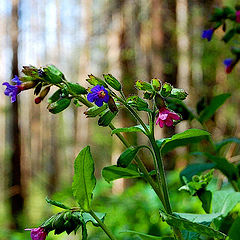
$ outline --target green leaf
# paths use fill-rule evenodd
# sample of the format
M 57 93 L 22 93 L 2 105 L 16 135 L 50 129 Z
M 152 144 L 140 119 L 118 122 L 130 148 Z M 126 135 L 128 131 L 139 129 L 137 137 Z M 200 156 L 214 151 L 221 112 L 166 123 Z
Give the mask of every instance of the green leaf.
M 201 190 L 197 192 L 197 195 L 201 202 L 202 202 L 202 206 L 203 208 L 206 213 L 210 213 L 212 198 L 212 192 L 208 190 L 204 189 L 201 189 Z
M 183 178 L 184 175 L 186 177 L 187 181 L 191 181 L 193 176 L 196 175 L 197 175 L 207 170 L 214 168 L 217 165 L 214 163 L 204 163 L 202 164 L 192 164 L 188 165 L 185 169 L 180 172 L 180 178 L 183 184 L 184 182 L 182 178 Z
M 45 197 L 46 202 L 50 204 L 58 207 L 64 209 L 70 209 L 70 208 L 63 204 L 63 203 L 49 199 L 47 196 L 46 199 Z
M 56 84 L 61 83 L 64 78 L 64 76 L 62 72 L 56 67 L 53 65 L 48 65 L 47 67 L 43 68 L 44 72 L 46 75 L 46 80 L 51 83 L 54 84 Z
M 92 193 L 95 187 L 96 183 L 96 179 L 94 175 L 94 162 L 90 151 L 90 147 L 88 146 L 87 146 L 80 152 L 75 160 L 74 165 L 74 173 L 73 182 L 72 186 L 73 194 L 79 205 L 83 210 L 90 210 L 90 205 L 92 197 Z
M 198 129 L 189 129 L 185 131 L 184 132 L 173 135 L 171 138 L 161 139 L 156 141 L 157 144 L 160 149 L 162 154 L 165 154 L 170 151 L 177 147 L 182 146 L 193 143 L 196 143 L 201 141 L 204 139 L 209 139 L 210 135 L 210 133 L 204 130 Z
M 232 225 L 229 231 L 228 235 L 231 240 L 239 240 L 240 232 L 240 227 L 239 229 L 240 223 L 240 217 L 239 215 Z
M 55 218 L 53 222 L 52 221 L 52 225 L 55 230 L 54 234 L 60 234 L 65 231 L 64 222 L 65 224 L 64 214 L 66 213 L 62 212 L 60 213 L 58 213 Z
M 105 127 L 109 125 L 115 116 L 116 116 L 117 112 L 114 113 L 109 110 L 105 110 L 107 111 L 100 117 L 98 121 L 98 125 L 101 126 Z
M 235 143 L 240 144 L 240 139 L 238 138 L 232 137 L 234 138 L 228 138 L 221 141 L 215 144 L 216 146 L 216 150 L 219 151 L 220 151 L 222 147 L 229 143 Z
M 57 214 L 56 214 L 52 216 L 44 222 L 42 223 L 40 227 L 42 227 L 48 231 L 52 231 L 54 229 L 52 225 L 53 222 L 57 216 Z
M 165 213 L 162 211 L 160 211 L 160 214 L 163 220 L 167 222 L 169 225 L 177 227 L 181 230 L 186 230 L 192 232 L 196 232 L 206 236 L 221 239 L 225 239 L 226 235 L 225 234 L 211 228 L 200 223 L 193 222 L 188 220 L 187 219 L 182 217 L 179 215 L 172 215 Z
M 210 225 L 213 220 L 223 215 L 222 214 L 222 213 L 203 214 L 199 214 L 183 213 L 175 213 L 179 216 L 190 221 L 197 223 L 201 223 L 205 222 L 208 225 Z
M 229 42 L 234 36 L 236 32 L 236 30 L 234 29 L 229 30 L 227 33 L 226 33 L 222 39 L 225 43 Z
M 151 111 L 148 107 L 148 103 L 144 100 L 141 98 L 137 96 L 132 96 L 127 99 L 127 103 L 131 106 L 135 108 L 139 111 L 144 111 L 151 112 Z
M 48 108 L 49 112 L 53 113 L 54 114 L 60 113 L 60 112 L 64 110 L 70 105 L 71 101 L 71 99 L 67 98 L 63 98 L 59 100 L 50 104 L 49 106 L 48 104 Z
M 223 215 L 223 217 L 227 216 L 230 211 L 236 206 L 236 204 L 240 203 L 240 192 L 235 192 L 221 191 L 217 191 L 213 193 L 212 210 L 214 213 L 219 212 Z
M 171 93 L 169 97 L 175 98 L 181 100 L 187 99 L 186 98 L 188 94 L 185 92 L 185 90 L 177 88 L 172 88 Z
M 170 237 L 165 237 L 155 236 L 143 233 L 142 233 L 135 231 L 129 230 L 125 230 L 120 232 L 121 233 L 128 233 L 137 235 L 141 237 L 141 239 L 147 240 L 150 239 L 167 240 L 174 240 L 174 238 Z
M 135 157 L 138 151 L 142 146 L 135 147 L 131 146 L 132 147 L 127 148 L 120 156 L 117 161 L 117 166 L 120 167 L 126 168 L 132 161 Z
M 94 106 L 90 108 L 86 109 L 88 110 L 83 113 L 87 116 L 87 118 L 95 117 L 97 116 L 107 109 L 108 105 L 107 104 L 103 104 L 103 106 L 99 107 L 98 106 Z
M 70 90 L 75 94 L 77 95 L 82 94 L 88 94 L 88 91 L 83 87 L 77 83 L 71 83 L 69 82 L 68 81 L 67 86 L 69 89 Z
M 105 181 L 109 182 L 113 181 L 117 179 L 124 178 L 134 178 L 141 177 L 141 175 L 136 166 L 137 165 L 131 164 L 126 168 L 118 167 L 115 165 L 104 167 L 102 171 L 102 175 L 105 180 Z
M 95 76 L 91 74 L 92 75 L 88 75 L 89 77 L 90 78 L 85 80 L 88 81 L 91 85 L 95 86 L 97 85 L 104 86 L 106 88 L 108 87 L 106 83 L 105 84 L 104 80 L 100 79 L 101 78 L 95 77 Z
M 211 101 L 209 105 L 200 113 L 199 120 L 202 123 L 206 122 L 208 120 L 213 116 L 216 111 L 231 95 L 232 94 L 226 93 L 228 94 L 223 94 L 215 96 Z
M 237 168 L 225 158 L 223 157 L 214 156 L 208 153 L 205 153 L 205 154 L 209 160 L 213 161 L 216 164 L 215 168 L 219 169 L 221 172 L 231 180 L 236 180 L 238 175 Z
M 92 222 L 93 225 L 97 227 L 99 226 L 99 224 L 91 215 L 91 214 L 85 212 L 81 214 L 83 215 L 82 216 L 83 220 L 85 223 Z M 104 219 L 106 215 L 106 213 L 94 212 L 101 221 L 104 222 Z
M 118 91 L 120 91 L 122 87 L 121 86 L 120 82 L 114 77 L 110 74 L 103 74 L 103 76 L 106 82 L 113 88 Z
M 146 133 L 144 129 L 141 125 L 136 125 L 138 126 L 134 126 L 125 128 L 120 128 L 114 129 L 111 133 L 111 135 L 123 132 L 143 132 L 145 135 Z M 147 124 L 147 128 L 149 129 L 149 127 Z
M 62 89 L 58 89 L 58 90 L 54 92 L 52 96 L 48 98 L 48 103 L 50 104 L 57 101 L 61 96 L 62 92 Z

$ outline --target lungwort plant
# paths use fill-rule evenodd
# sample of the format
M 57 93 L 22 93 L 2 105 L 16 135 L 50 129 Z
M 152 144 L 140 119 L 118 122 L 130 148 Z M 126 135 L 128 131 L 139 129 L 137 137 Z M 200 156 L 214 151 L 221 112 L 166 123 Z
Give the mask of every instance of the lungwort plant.
M 196 119 L 203 125 L 225 101 L 230 96 L 226 94 L 215 97 L 209 105 L 204 107 L 196 114 L 189 110 L 183 101 L 187 97 L 187 93 L 182 89 L 175 88 L 168 83 L 164 83 L 157 79 L 152 79 L 151 83 L 143 81 L 136 81 L 136 87 L 139 91 L 139 95 L 125 96 L 120 82 L 110 74 L 103 75 L 103 79 L 90 75 L 87 81 L 92 86 L 87 89 L 78 84 L 67 81 L 63 73 L 53 65 L 40 68 L 32 66 L 24 66 L 21 77 L 16 76 L 12 81 L 17 84 L 4 83 L 7 87 L 4 93 L 11 97 L 11 102 L 15 101 L 18 94 L 27 89 L 34 89 L 35 103 L 39 104 L 47 95 L 52 87 L 56 90 L 48 99 L 48 109 L 50 113 L 57 114 L 69 107 L 72 102 L 77 106 L 87 107 L 85 114 L 88 118 L 98 118 L 98 126 L 111 128 L 111 134 L 119 139 L 126 148 L 118 158 L 117 165 L 107 166 L 102 171 L 103 178 L 108 182 L 123 178 L 142 178 L 150 185 L 162 204 L 163 208 L 158 210 L 160 218 L 172 228 L 173 236 L 151 236 L 144 233 L 136 233 L 140 239 L 144 238 L 157 239 L 199 239 L 203 237 L 213 239 L 226 239 L 226 234 L 220 231 L 221 224 L 240 199 L 239 192 L 224 193 L 221 191 L 211 192 L 207 187 L 213 176 L 213 169 L 217 169 L 227 176 L 234 189 L 238 191 L 240 187 L 239 176 L 239 167 L 231 163 L 221 155 L 221 148 L 226 144 L 233 141 L 240 143 L 238 139 L 226 139 L 215 144 L 209 132 L 203 129 L 189 129 L 184 132 L 176 134 L 169 138 L 155 139 L 154 129 L 160 127 L 171 127 L 184 119 Z M 94 175 L 94 161 L 89 146 L 85 146 L 76 157 L 74 165 L 74 176 L 72 186 L 72 193 L 79 207 L 69 207 L 60 202 L 46 198 L 47 202 L 62 209 L 62 211 L 52 216 L 36 228 L 30 229 L 32 240 L 44 240 L 50 231 L 60 235 L 64 230 L 67 234 L 82 229 L 82 239 L 88 239 L 87 223 L 91 222 L 94 226 L 101 228 L 111 240 L 118 239 L 104 223 L 105 214 L 94 211 L 92 203 L 93 193 L 96 183 L 96 179 Z M 170 202 L 162 157 L 168 152 L 178 147 L 194 143 L 199 143 L 203 140 L 207 141 L 212 147 L 209 152 L 198 152 L 198 154 L 208 159 L 208 163 L 195 164 L 187 166 L 181 173 L 180 177 L 183 184 L 180 190 L 186 190 L 193 196 L 197 196 L 201 202 L 206 214 L 187 214 L 174 212 Z M 123 128 L 115 128 L 112 122 L 122 108 L 127 109 L 140 125 Z M 147 137 L 149 144 L 143 145 L 131 146 L 122 134 L 123 132 L 143 134 Z M 156 170 L 149 172 L 137 153 L 141 150 L 150 151 Z M 148 116 L 147 124 L 140 116 L 141 111 Z M 205 170 L 211 170 L 205 174 Z

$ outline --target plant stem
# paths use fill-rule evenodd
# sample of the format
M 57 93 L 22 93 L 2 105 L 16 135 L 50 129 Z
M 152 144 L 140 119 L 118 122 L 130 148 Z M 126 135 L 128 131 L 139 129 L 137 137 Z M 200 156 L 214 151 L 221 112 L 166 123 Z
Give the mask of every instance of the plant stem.
M 145 166 L 141 160 L 137 155 L 135 158 L 135 160 L 136 162 L 142 173 L 143 173 L 146 180 L 151 186 L 159 198 L 160 200 L 163 204 L 164 206 L 164 201 L 163 194 L 160 188 L 158 188 L 156 184 L 152 178 L 149 174 Z M 125 138 L 120 133 L 116 133 L 116 134 L 119 139 L 125 146 L 125 147 L 129 148 L 131 146 Z M 109 126 L 112 130 L 116 129 L 112 123 L 110 123 Z
M 117 239 L 107 227 L 97 216 L 91 209 L 89 212 L 93 218 L 97 221 L 99 225 L 108 236 L 111 240 L 117 240 Z

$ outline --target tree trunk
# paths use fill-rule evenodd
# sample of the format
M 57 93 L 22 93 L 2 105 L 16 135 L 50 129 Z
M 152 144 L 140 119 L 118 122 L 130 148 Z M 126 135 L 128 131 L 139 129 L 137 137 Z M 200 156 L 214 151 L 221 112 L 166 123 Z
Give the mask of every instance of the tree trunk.
M 10 198 L 11 216 L 12 217 L 11 226 L 14 229 L 20 229 L 21 222 L 20 218 L 22 214 L 23 210 L 24 199 L 23 188 L 21 181 L 21 151 L 20 136 L 18 108 L 18 103 L 16 100 L 11 106 L 11 113 L 10 126 L 11 124 L 10 142 L 12 151 L 11 155 L 10 180 L 10 186 L 11 194 Z M 13 55 L 12 58 L 12 76 L 18 75 L 18 12 L 19 0 L 12 0 L 11 28 L 11 39 Z

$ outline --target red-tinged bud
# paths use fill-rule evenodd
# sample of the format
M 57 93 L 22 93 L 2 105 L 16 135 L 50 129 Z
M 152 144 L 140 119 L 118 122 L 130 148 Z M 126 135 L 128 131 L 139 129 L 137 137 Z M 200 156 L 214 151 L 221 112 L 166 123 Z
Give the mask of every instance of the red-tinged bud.
M 226 68 L 225 70 L 227 74 L 231 73 L 233 69 L 233 66 L 231 65 L 227 67 Z
M 44 99 L 50 90 L 50 86 L 47 86 L 49 87 L 45 87 L 41 92 L 40 95 L 36 98 L 35 99 L 35 103 L 38 104 Z
M 108 104 L 110 111 L 114 113 L 118 111 L 118 109 L 114 100 L 110 95 L 109 99 Z
M 38 98 L 35 98 L 35 104 L 39 104 L 42 100 L 40 97 L 36 97 Z
M 26 90 L 33 88 L 37 85 L 38 82 L 36 81 L 27 81 L 29 82 L 25 82 L 20 85 L 19 88 L 21 91 Z

